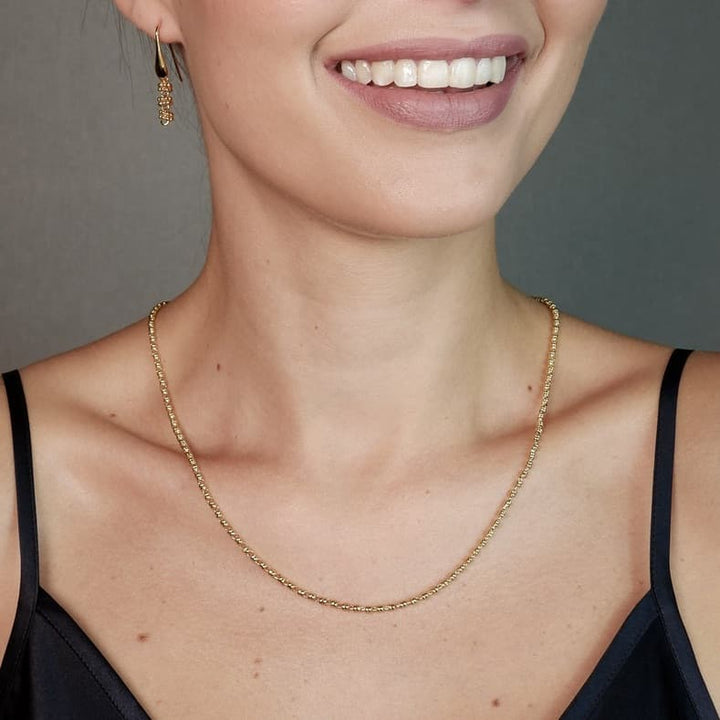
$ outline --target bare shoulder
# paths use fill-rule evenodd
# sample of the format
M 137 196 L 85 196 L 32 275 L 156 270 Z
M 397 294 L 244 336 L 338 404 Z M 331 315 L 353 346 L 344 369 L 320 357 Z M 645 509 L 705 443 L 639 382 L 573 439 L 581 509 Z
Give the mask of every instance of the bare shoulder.
M 690 356 L 684 369 L 679 391 L 672 504 L 671 571 L 677 602 L 702 674 L 716 707 L 720 708 L 720 560 L 720 352 L 695 351 Z M 623 336 L 573 318 L 568 318 L 565 351 L 570 379 L 565 385 L 570 387 L 569 397 L 579 397 L 592 408 L 592 418 L 602 417 L 602 407 L 609 406 L 619 433 L 633 435 L 638 424 L 646 423 L 646 437 L 654 439 L 659 386 L 673 348 Z
M 93 445 L 104 453 L 114 432 L 135 432 L 143 427 L 147 408 L 142 400 L 149 395 L 148 386 L 153 379 L 144 322 L 140 321 L 92 343 L 28 366 L 21 369 L 22 383 L 27 400 L 33 443 L 33 459 L 39 483 L 48 476 L 59 482 L 63 479 L 64 461 L 74 462 Z M 37 487 L 38 493 L 45 488 Z
M 0 586 L 0 659 L 4 655 L 16 612 L 19 588 L 19 571 L 20 567 L 17 534 L 17 517 L 15 495 L 14 468 L 10 422 L 8 414 L 7 399 L 4 384 L 0 381 L 0 577 L 4 578 Z
M 83 409 L 91 413 L 98 412 L 111 398 L 118 400 L 126 396 L 138 374 L 142 374 L 148 361 L 144 323 L 138 322 L 92 343 L 27 366 L 21 372 L 30 412 L 40 419 L 40 414 L 56 407 L 66 413 Z
M 107 457 L 117 435 L 131 433 L 144 426 L 144 408 L 138 399 L 146 394 L 144 385 L 151 379 L 144 326 L 142 321 L 93 343 L 30 365 L 21 369 L 22 386 L 27 400 L 31 431 L 37 512 L 40 530 L 41 577 L 48 553 L 43 553 L 43 537 L 66 537 L 70 535 L 72 513 L 57 513 L 54 508 L 78 506 L 77 498 L 87 497 L 89 486 L 80 484 L 73 468 L 85 464 L 89 453 Z M 4 654 L 16 615 L 20 578 L 20 562 L 14 455 L 9 408 L 4 383 L 0 382 L 0 579 L 0 659 Z
M 679 397 L 673 496 L 671 568 L 679 608 L 703 675 L 716 707 L 720 708 L 720 581 L 720 353 L 695 351 L 690 357 L 683 374 Z
M 77 471 L 85 463 L 110 454 L 119 436 L 131 434 L 140 435 L 146 426 L 148 385 L 153 380 L 144 323 L 138 322 L 90 344 L 25 367 L 21 371 L 23 388 L 26 396 L 32 435 L 38 514 L 61 498 L 56 493 L 74 490 L 73 485 L 77 486 Z M 54 514 L 46 513 L 44 529 L 56 522 Z M 86 488 L 74 488 L 84 492 Z

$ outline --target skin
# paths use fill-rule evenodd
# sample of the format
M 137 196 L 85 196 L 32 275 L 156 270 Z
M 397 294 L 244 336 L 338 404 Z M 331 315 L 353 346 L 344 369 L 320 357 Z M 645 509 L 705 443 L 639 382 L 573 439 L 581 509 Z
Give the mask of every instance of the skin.
M 209 162 L 214 216 L 207 262 L 197 281 L 159 314 L 158 339 L 179 418 L 224 511 L 262 556 L 303 586 L 341 599 L 379 603 L 416 593 L 447 572 L 477 540 L 524 462 L 534 427 L 550 326 L 547 310 L 501 278 L 495 255 L 495 215 L 546 145 L 571 97 L 605 2 L 565 0 L 457 0 L 372 2 L 368 0 L 116 0 L 120 11 L 144 32 L 183 46 L 197 98 Z M 649 504 L 658 387 L 671 349 L 618 335 L 563 314 L 559 357 L 545 437 L 530 480 L 476 566 L 437 598 L 408 610 L 376 616 L 346 615 L 310 604 L 283 590 L 239 555 L 204 505 L 172 436 L 158 394 L 143 321 L 89 346 L 22 369 L 33 425 L 42 583 L 88 632 L 153 718 L 370 717 L 448 717 L 557 718 L 585 680 L 628 612 L 648 589 Z M 394 124 L 353 102 L 322 66 L 323 59 L 361 44 L 432 35 L 467 38 L 486 33 L 522 33 L 532 48 L 509 106 L 495 123 L 469 131 L 432 133 Z M 681 393 L 671 561 L 679 605 L 710 692 L 720 706 L 719 572 L 711 551 L 720 541 L 717 479 L 720 475 L 720 358 L 695 352 L 686 370 Z M 12 458 L 6 411 L 0 407 L 0 573 L 18 577 Z M 0 643 L 6 640 L 14 615 L 17 586 L 0 593 Z

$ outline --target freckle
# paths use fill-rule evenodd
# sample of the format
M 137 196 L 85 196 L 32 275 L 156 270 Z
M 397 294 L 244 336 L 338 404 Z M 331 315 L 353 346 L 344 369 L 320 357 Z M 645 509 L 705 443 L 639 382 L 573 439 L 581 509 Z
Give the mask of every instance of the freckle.
M 528 391 L 532 391 L 532 385 L 528 385 L 527 387 Z
M 111 419 L 113 419 L 117 417 L 116 413 L 112 412 L 108 414 Z
M 258 664 L 262 663 L 262 659 L 261 657 L 257 657 L 254 659 L 254 663 L 257 664 Z
M 137 638 L 138 642 L 146 642 L 149 638 L 149 634 L 147 633 L 138 633 Z
M 502 704 L 501 703 L 499 698 L 494 698 L 492 702 L 492 704 L 494 707 L 498 707 Z
M 265 611 L 265 607 L 264 606 L 260 606 L 258 609 L 259 612 L 263 612 Z
M 256 679 L 259 677 L 259 672 L 254 672 L 253 674 L 253 678 Z
M 397 623 L 393 623 L 393 627 L 397 628 Z
M 221 369 L 221 365 L 222 364 L 218 363 L 216 365 L 216 371 L 218 371 L 218 373 Z
M 426 495 L 429 495 L 431 493 L 430 489 L 426 489 L 425 492 Z

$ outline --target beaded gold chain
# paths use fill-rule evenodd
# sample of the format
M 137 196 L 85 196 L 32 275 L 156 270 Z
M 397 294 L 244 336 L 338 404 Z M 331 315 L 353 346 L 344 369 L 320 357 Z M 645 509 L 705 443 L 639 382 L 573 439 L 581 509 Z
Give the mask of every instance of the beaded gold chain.
M 543 432 L 555 364 L 560 323 L 560 316 L 557 306 L 547 298 L 534 298 L 547 306 L 552 314 L 552 330 L 541 403 L 538 413 L 533 442 L 524 468 L 506 496 L 505 500 L 490 526 L 473 550 L 447 575 L 439 582 L 422 593 L 400 601 L 379 605 L 370 605 L 342 602 L 305 589 L 288 579 L 259 556 L 231 525 L 215 500 L 208 487 L 195 457 L 180 426 L 171 401 L 165 371 L 160 358 L 155 329 L 157 313 L 168 301 L 159 302 L 148 315 L 148 331 L 151 351 L 163 401 L 174 435 L 193 472 L 202 495 L 215 516 L 231 538 L 254 563 L 275 580 L 298 595 L 319 604 L 346 611 L 359 612 L 386 612 L 414 605 L 433 596 L 456 580 L 470 565 L 493 536 L 505 517 L 531 469 L 538 450 Z

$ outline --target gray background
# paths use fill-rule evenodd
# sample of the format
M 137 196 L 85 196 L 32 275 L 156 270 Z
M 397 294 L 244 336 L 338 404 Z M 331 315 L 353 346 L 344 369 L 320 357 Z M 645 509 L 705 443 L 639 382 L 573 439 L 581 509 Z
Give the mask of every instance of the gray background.
M 0 210 L 4 224 L 0 257 L 0 369 L 7 369 L 84 343 L 142 317 L 156 300 L 174 296 L 192 280 L 202 265 L 207 242 L 209 203 L 202 150 L 189 94 L 179 93 L 180 120 L 166 130 L 155 120 L 155 81 L 150 48 L 128 29 L 120 37 L 110 0 L 22 0 L 0 8 Z M 547 151 L 504 209 L 499 222 L 499 249 L 504 276 L 528 293 L 549 295 L 566 311 L 621 332 L 669 344 L 720 350 L 720 221 L 717 208 L 720 183 L 720 143 L 715 120 L 720 109 L 716 48 L 720 34 L 720 2 L 711 0 L 612 0 L 599 30 L 574 102 Z

